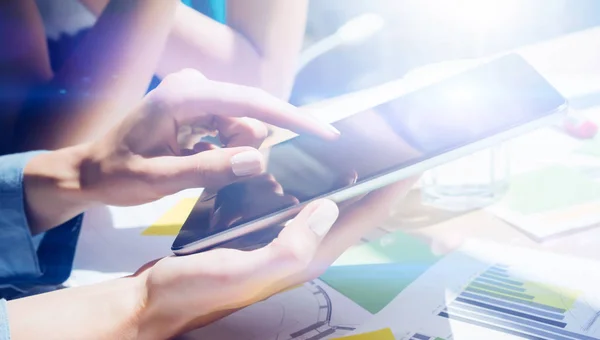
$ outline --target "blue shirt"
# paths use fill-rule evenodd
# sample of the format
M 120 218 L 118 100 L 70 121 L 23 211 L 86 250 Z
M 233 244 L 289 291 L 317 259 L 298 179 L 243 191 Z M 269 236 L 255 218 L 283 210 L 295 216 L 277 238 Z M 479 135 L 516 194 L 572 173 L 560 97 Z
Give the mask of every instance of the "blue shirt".
M 0 340 L 10 339 L 10 335 L 6 310 L 6 299 L 15 298 L 21 296 L 30 290 L 42 286 L 50 286 L 62 284 L 70 275 L 78 236 L 82 220 L 82 215 L 78 216 L 70 221 L 43 234 L 34 236 L 31 235 L 25 212 L 25 206 L 23 186 L 23 170 L 28 161 L 40 152 L 28 152 L 28 153 L 0 156 L 0 330 Z
M 182 0 L 183 3 L 193 8 L 207 16 L 221 23 L 226 23 L 226 18 L 227 0 Z

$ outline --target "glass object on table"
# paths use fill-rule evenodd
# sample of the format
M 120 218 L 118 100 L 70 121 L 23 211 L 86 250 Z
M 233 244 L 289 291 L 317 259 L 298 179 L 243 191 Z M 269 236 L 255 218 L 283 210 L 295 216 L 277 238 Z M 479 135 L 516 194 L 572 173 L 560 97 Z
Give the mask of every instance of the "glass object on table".
M 509 151 L 506 143 L 481 151 L 427 171 L 421 179 L 421 192 L 423 204 L 450 211 L 466 211 L 484 207 L 497 202 L 508 191 L 510 172 Z
M 422 204 L 445 210 L 457 212 L 466 211 L 483 207 L 493 203 L 500 199 L 507 191 L 509 183 L 509 162 L 507 145 L 503 144 L 476 153 L 427 171 L 422 177 L 421 182 Z M 410 86 L 426 86 L 483 64 L 494 58 L 474 58 L 470 59 L 453 60 L 424 66 L 408 73 L 403 79 Z

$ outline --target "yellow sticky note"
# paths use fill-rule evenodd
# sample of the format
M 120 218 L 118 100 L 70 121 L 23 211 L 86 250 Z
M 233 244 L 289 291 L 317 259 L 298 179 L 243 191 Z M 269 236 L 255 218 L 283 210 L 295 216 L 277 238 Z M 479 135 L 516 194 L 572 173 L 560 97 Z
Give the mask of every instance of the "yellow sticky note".
M 176 236 L 197 202 L 198 198 L 183 198 L 164 214 L 153 224 L 141 233 L 144 236 Z
M 390 328 L 383 329 L 371 332 L 365 333 L 339 338 L 333 340 L 396 340 Z

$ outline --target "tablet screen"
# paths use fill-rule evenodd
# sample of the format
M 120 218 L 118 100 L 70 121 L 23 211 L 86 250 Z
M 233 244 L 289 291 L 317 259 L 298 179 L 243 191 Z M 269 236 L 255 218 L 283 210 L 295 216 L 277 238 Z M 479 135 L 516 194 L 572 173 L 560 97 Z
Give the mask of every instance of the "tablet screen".
M 336 141 L 325 141 L 313 136 L 299 136 L 264 151 L 267 161 L 267 172 L 263 175 L 246 179 L 220 189 L 213 200 L 198 203 L 175 243 L 176 248 L 244 224 L 290 207 L 349 187 L 376 177 L 405 167 L 548 115 L 566 102 L 553 87 L 519 56 L 509 55 L 376 107 L 341 120 L 333 124 L 342 134 Z

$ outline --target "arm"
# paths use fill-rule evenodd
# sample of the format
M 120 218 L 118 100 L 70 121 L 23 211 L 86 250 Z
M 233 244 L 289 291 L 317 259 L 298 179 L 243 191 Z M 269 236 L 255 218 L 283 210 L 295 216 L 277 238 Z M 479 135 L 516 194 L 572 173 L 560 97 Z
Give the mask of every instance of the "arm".
M 256 138 L 264 138 L 264 134 L 246 119 L 239 119 L 247 116 L 299 131 L 309 131 L 327 138 L 336 138 L 326 127 L 299 115 L 295 108 L 257 89 L 209 81 L 195 71 L 185 71 L 168 77 L 120 124 L 99 140 L 87 144 L 45 153 L 36 153 L 30 158 L 20 155 L 6 156 L 19 160 L 18 164 L 7 170 L 2 168 L 8 158 L 0 160 L 0 194 L 9 195 L 17 208 L 0 211 L 0 244 L 9 246 L 0 246 L 0 261 L 23 260 L 4 252 L 16 246 L 1 237 L 10 233 L 11 219 L 23 222 L 26 215 L 32 233 L 47 231 L 95 203 L 129 205 L 143 203 L 191 187 L 204 187 L 212 183 L 225 183 L 263 172 L 264 164 L 261 153 L 250 147 L 231 147 L 206 151 L 186 157 L 170 144 L 176 136 L 177 122 L 188 119 L 204 119 L 217 123 L 222 136 L 232 143 L 260 144 L 251 141 Z M 337 216 L 337 209 L 333 203 L 310 205 L 289 227 L 285 239 L 249 257 L 245 252 L 223 251 L 179 258 L 167 258 L 141 269 L 137 275 L 96 285 L 58 291 L 8 302 L 9 324 L 13 339 L 43 338 L 48 339 L 163 339 L 200 325 L 233 309 L 240 308 L 264 292 L 262 288 L 302 269 Z M 242 255 L 248 266 L 239 266 Z M 227 290 L 223 291 L 223 282 L 229 282 Z M 0 275 L 6 266 L 0 263 Z M 7 186 L 1 182 L 8 177 Z M 29 232 L 22 230 L 25 239 Z M 230 267 L 222 267 L 222 260 Z M 60 306 L 60 313 L 56 313 L 56 306 Z M 154 131 L 153 136 L 148 136 L 148 131 Z M 27 214 L 23 212 L 25 202 Z
M 138 339 L 140 324 L 138 318 L 142 305 L 143 281 L 136 277 L 128 277 L 91 286 L 61 290 L 45 294 L 9 301 L 7 307 L 11 338 L 12 340 L 29 339 Z M 143 327 L 150 333 L 154 325 L 150 323 Z
M 194 68 L 206 75 L 209 79 L 259 87 L 281 98 L 287 99 L 294 80 L 297 63 L 297 58 L 303 43 L 308 6 L 308 0 L 281 1 L 277 0 L 227 0 L 227 25 L 221 24 L 182 4 L 177 7 L 175 24 L 169 36 L 167 44 L 157 69 L 157 74 L 162 77 L 185 68 Z M 80 0 L 96 13 L 100 13 L 106 0 Z
M 2 110 L 0 117 L 0 154 L 6 153 L 11 143 L 18 113 L 30 89 L 51 79 L 52 75 L 45 37 L 43 24 L 34 0 L 9 0 L 0 2 L 0 40 L 2 44 L 0 51 L 0 106 Z
M 115 0 L 109 3 L 92 29 L 61 70 L 57 72 L 50 84 L 38 92 L 40 96 L 33 98 L 26 118 L 20 123 L 22 128 L 21 150 L 43 149 L 55 149 L 95 139 L 105 133 L 123 117 L 144 94 L 158 62 L 173 21 L 177 0 L 156 1 L 136 0 L 127 1 Z
M 292 86 L 297 64 L 297 58 L 303 43 L 308 5 L 306 0 L 285 1 L 275 0 L 229 0 L 227 4 L 227 27 L 211 20 L 183 5 L 178 6 L 177 21 L 158 69 L 158 74 L 163 75 L 184 67 L 196 68 L 212 79 L 237 83 L 259 87 L 281 98 L 287 99 Z
M 133 276 L 96 285 L 59 291 L 10 301 L 7 308 L 12 339 L 42 338 L 47 339 L 166 339 L 201 326 L 232 311 L 264 299 L 271 295 L 315 277 L 347 248 L 359 240 L 362 234 L 387 215 L 389 206 L 398 192 L 394 190 L 381 197 L 371 196 L 371 206 L 363 206 L 364 216 L 356 216 L 359 206 L 352 206 L 341 220 L 343 224 L 329 232 L 339 213 L 335 203 L 325 200 L 312 201 L 284 228 L 274 241 L 262 248 L 250 251 L 221 248 L 193 255 L 169 257 L 151 263 L 141 269 Z M 298 131 L 309 131 L 326 138 L 336 138 L 335 133 L 301 115 L 290 105 L 253 88 L 209 81 L 193 70 L 168 76 L 119 126 L 102 138 L 85 146 L 71 148 L 35 156 L 27 165 L 24 176 L 10 176 L 14 194 L 20 191 L 20 179 L 24 178 L 26 199 L 30 211 L 57 217 L 48 219 L 47 224 L 57 223 L 84 208 L 86 204 L 78 205 L 67 215 L 54 215 L 33 202 L 43 192 L 48 199 L 55 199 L 54 208 L 61 210 L 78 201 L 94 203 L 133 205 L 146 202 L 188 188 L 218 182 L 222 184 L 265 171 L 261 153 L 249 147 L 229 147 L 204 151 L 191 155 L 184 155 L 170 145 L 176 136 L 177 122 L 189 119 L 204 119 L 219 124 L 219 130 L 227 140 L 248 141 L 262 135 L 242 118 L 247 116 Z M 0 213 L 0 228 L 6 227 L 1 220 L 6 216 Z M 0 301 L 0 321 L 3 311 L 4 302 Z M 0 181 L 4 179 L 4 172 L 0 168 Z M 56 176 L 55 171 L 61 171 L 65 176 Z M 11 257 L 3 253 L 0 260 Z

